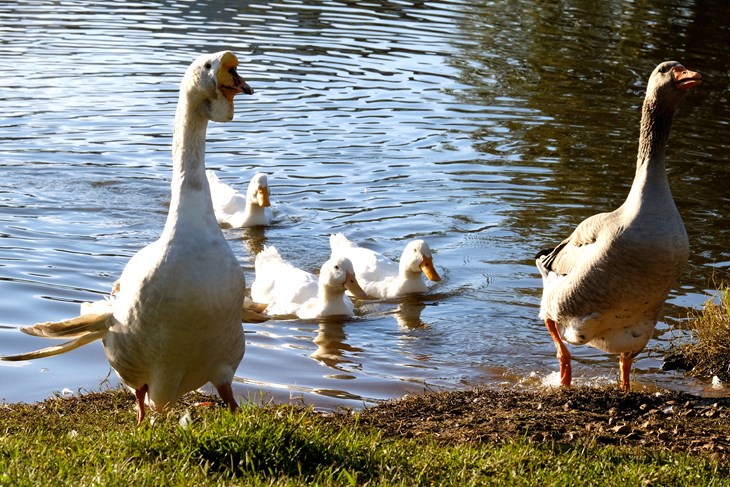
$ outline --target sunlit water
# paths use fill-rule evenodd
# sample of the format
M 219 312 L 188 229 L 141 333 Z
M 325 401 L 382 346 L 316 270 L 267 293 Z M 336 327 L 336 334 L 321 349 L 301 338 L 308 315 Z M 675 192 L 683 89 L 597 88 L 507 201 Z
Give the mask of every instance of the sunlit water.
M 537 315 L 541 283 L 532 259 L 537 250 L 558 244 L 582 218 L 620 205 L 633 177 L 640 105 L 647 77 L 657 62 L 674 58 L 701 72 L 706 82 L 688 96 L 677 115 L 668 152 L 669 177 L 693 247 L 689 268 L 671 294 L 666 316 L 634 367 L 636 388 L 668 387 L 705 394 L 713 392 L 706 383 L 661 370 L 661 356 L 691 308 L 700 308 L 730 266 L 729 181 L 730 67 L 727 56 L 729 6 L 724 2 L 663 1 L 651 8 L 625 1 L 523 2 L 310 2 L 295 0 L 275 2 L 155 1 L 133 3 L 19 1 L 17 6 L 0 5 L 0 306 L 0 354 L 20 353 L 55 343 L 19 333 L 19 326 L 77 315 L 80 302 L 103 298 L 134 252 L 159 237 L 169 202 L 171 129 L 180 78 L 197 53 L 229 49 L 239 54 L 239 71 L 257 92 L 254 97 L 237 97 L 234 122 L 209 125 L 207 166 L 242 191 L 255 171 L 269 173 L 276 223 L 272 228 L 224 231 L 252 283 L 254 255 L 265 245 L 275 245 L 283 256 L 306 270 L 316 270 L 329 255 L 328 237 L 333 231 L 397 259 L 409 238 L 424 237 L 435 251 L 434 263 L 444 279 L 422 297 L 361 303 L 355 320 L 323 323 L 284 319 L 246 325 L 247 348 L 234 385 L 238 395 L 310 402 L 320 407 L 360 406 L 410 393 L 481 385 L 534 388 L 554 383 L 558 366 L 552 341 Z M 33 362 L 0 363 L 0 400 L 37 401 L 55 393 L 113 387 L 118 383 L 98 342 L 65 355 Z M 577 384 L 616 383 L 617 358 L 587 347 L 571 347 Z

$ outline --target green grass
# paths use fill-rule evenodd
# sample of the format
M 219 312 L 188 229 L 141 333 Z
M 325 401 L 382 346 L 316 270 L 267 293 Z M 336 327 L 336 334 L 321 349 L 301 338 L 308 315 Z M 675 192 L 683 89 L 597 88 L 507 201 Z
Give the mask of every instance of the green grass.
M 611 485 L 730 485 L 730 469 L 708 457 L 580 443 L 568 447 L 539 445 L 520 440 L 504 443 L 441 445 L 429 439 L 385 439 L 376 431 L 358 427 L 344 427 L 309 409 L 247 405 L 234 416 L 221 407 L 182 406 L 137 428 L 129 392 L 113 391 L 74 398 L 51 400 L 35 405 L 0 405 L 0 485 L 247 485 L 544 485 L 548 486 Z M 183 428 L 179 418 L 191 414 L 192 420 Z
M 698 312 L 691 312 L 688 324 L 691 334 L 690 339 L 675 340 L 672 344 L 671 352 L 682 358 L 686 368 L 690 369 L 688 373 L 695 376 L 710 379 L 714 376 L 718 376 L 723 382 L 730 382 L 730 286 L 721 286 L 718 291 L 717 299 L 711 299 L 706 302 L 702 310 Z

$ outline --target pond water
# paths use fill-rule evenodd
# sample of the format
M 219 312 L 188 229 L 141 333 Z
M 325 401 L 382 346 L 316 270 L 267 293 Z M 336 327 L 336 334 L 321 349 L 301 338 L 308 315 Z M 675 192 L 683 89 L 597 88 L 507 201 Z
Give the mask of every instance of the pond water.
M 635 388 L 667 387 L 702 394 L 714 393 L 707 383 L 661 370 L 661 352 L 679 335 L 689 308 L 700 308 L 730 268 L 730 136 L 729 2 L 666 0 L 656 2 L 594 1 L 308 1 L 304 0 L 87 2 L 83 1 L 23 1 L 0 5 L 0 172 L 0 353 L 12 355 L 54 343 L 19 333 L 19 326 L 76 316 L 81 302 L 102 299 L 135 251 L 159 237 L 169 200 L 171 130 L 180 78 L 197 53 L 230 49 L 240 57 L 239 71 L 257 94 L 237 98 L 234 122 L 208 126 L 207 167 L 242 192 L 255 171 L 269 173 L 276 224 L 270 228 L 223 231 L 252 283 L 254 253 L 271 244 L 298 267 L 315 271 L 329 255 L 328 235 L 343 231 L 350 239 L 397 259 L 409 238 L 424 237 L 435 251 L 434 263 L 443 280 L 422 297 L 362 303 L 355 319 L 341 322 L 278 320 L 246 325 L 247 349 L 233 385 L 238 396 L 312 403 L 318 407 L 361 406 L 411 393 L 472 386 L 533 388 L 555 383 L 558 366 L 552 341 L 537 315 L 542 282 L 532 260 L 536 251 L 557 244 L 585 217 L 621 204 L 633 178 L 641 104 L 648 75 L 659 62 L 673 58 L 700 72 L 706 82 L 687 97 L 677 114 L 668 151 L 669 178 L 691 241 L 690 265 L 673 290 L 654 338 L 634 363 Z M 0 363 L 0 401 L 36 401 L 52 395 L 117 386 L 99 342 L 61 356 L 30 362 Z M 571 347 L 577 384 L 617 383 L 617 358 L 588 347 Z

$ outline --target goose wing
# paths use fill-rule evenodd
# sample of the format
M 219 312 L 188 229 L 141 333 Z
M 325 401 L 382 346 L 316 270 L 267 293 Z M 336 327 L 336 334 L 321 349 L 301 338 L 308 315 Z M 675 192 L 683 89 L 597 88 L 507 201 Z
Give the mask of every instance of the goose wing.
M 568 275 L 576 265 L 586 255 L 595 251 L 594 247 L 599 240 L 603 240 L 608 234 L 616 235 L 618 228 L 613 212 L 596 214 L 586 219 L 578 225 L 571 235 L 554 248 L 540 251 L 536 256 L 537 265 L 544 277 L 550 272 L 560 275 Z

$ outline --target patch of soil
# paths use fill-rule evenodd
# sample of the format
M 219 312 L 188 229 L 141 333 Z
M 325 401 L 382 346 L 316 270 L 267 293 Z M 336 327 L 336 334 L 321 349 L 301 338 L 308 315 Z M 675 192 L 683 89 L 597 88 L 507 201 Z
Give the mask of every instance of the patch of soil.
M 522 439 L 542 443 L 572 444 L 579 440 L 604 444 L 647 447 L 699 454 L 721 459 L 730 459 L 730 398 L 705 398 L 672 391 L 657 393 L 631 392 L 626 394 L 613 387 L 601 388 L 576 387 L 568 390 L 560 389 L 537 392 L 522 392 L 507 390 L 475 390 L 434 393 L 410 397 L 364 410 L 359 414 L 358 425 L 379 429 L 385 437 L 432 438 L 441 443 L 498 442 Z M 337 421 L 355 423 L 353 415 L 335 415 Z
M 322 421 L 340 427 L 375 428 L 384 436 L 431 440 L 446 444 L 504 442 L 525 439 L 532 442 L 570 447 L 579 442 L 655 448 L 695 454 L 721 460 L 730 460 L 730 398 L 705 398 L 674 391 L 663 391 L 659 393 L 633 392 L 625 394 L 616 388 L 575 387 L 568 390 L 558 389 L 532 392 L 483 389 L 429 393 L 409 397 L 362 410 L 357 414 L 341 411 L 319 415 Z M 19 421 L 27 427 L 36 424 L 40 427 L 61 429 L 94 418 L 104 418 L 119 427 L 135 428 L 134 396 L 125 389 L 100 393 L 90 393 L 68 398 L 53 398 L 37 404 L 0 404 L 0 427 Z M 225 408 L 219 398 L 191 392 L 180 399 L 170 413 L 176 418 L 192 407 L 193 411 L 203 405 L 215 404 Z M 278 406 L 262 406 L 277 414 Z

